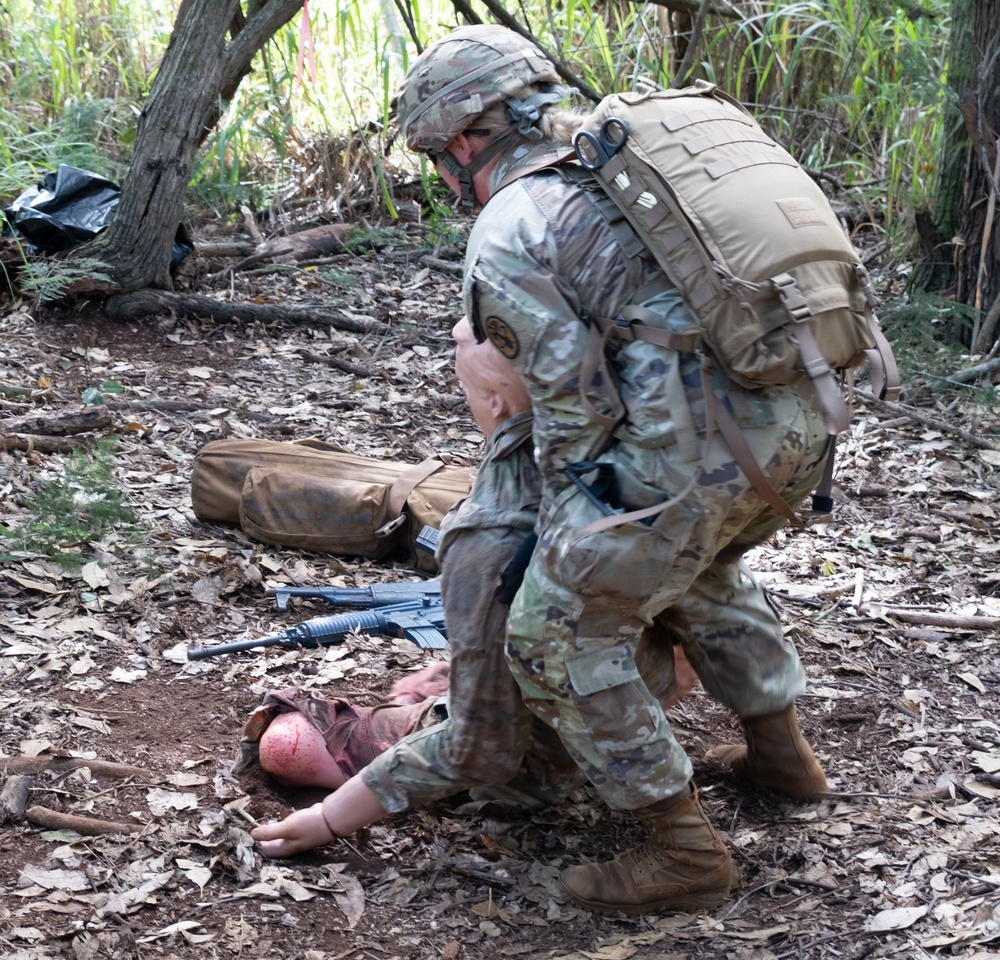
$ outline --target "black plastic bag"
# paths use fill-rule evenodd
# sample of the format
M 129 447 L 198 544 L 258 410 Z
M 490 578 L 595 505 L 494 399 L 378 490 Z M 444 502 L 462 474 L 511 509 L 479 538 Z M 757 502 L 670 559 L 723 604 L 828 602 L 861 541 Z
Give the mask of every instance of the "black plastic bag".
M 24 191 L 3 213 L 9 224 L 41 253 L 46 254 L 60 252 L 94 237 L 109 224 L 119 200 L 120 188 L 113 182 L 81 168 L 60 164 L 56 171 L 46 174 L 37 186 Z
M 61 163 L 56 171 L 46 174 L 36 187 L 26 190 L 2 213 L 8 224 L 29 242 L 28 253 L 53 254 L 63 251 L 93 238 L 109 225 L 119 200 L 120 188 L 117 184 L 90 171 Z M 179 224 L 170 260 L 172 269 L 194 249 L 185 227 Z

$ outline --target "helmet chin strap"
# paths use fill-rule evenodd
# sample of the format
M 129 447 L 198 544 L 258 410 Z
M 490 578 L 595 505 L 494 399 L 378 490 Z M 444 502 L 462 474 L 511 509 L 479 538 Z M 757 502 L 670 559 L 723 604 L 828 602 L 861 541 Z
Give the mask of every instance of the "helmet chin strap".
M 458 182 L 460 190 L 459 197 L 460 204 L 465 207 L 474 207 L 477 200 L 474 187 L 474 176 L 502 150 L 517 131 L 517 127 L 510 127 L 470 158 L 468 164 L 463 165 L 453 154 L 446 150 L 435 155 L 435 159 L 442 164 L 449 174 Z
M 434 156 L 457 181 L 460 189 L 459 199 L 460 205 L 472 208 L 476 202 L 474 176 L 502 150 L 515 135 L 535 141 L 541 140 L 543 135 L 536 125 L 541 116 L 543 107 L 560 101 L 566 97 L 567 90 L 557 85 L 520 100 L 512 97 L 505 101 L 507 108 L 507 117 L 513 124 L 472 157 L 467 165 L 463 165 L 447 150 Z

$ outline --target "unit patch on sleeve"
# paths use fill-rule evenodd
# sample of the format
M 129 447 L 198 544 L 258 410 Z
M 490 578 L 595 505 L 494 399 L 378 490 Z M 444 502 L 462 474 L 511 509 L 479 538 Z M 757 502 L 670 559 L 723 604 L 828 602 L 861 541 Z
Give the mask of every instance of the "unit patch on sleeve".
M 505 321 L 495 316 L 490 316 L 485 319 L 484 327 L 487 338 L 493 343 L 505 358 L 512 360 L 518 356 L 520 349 L 520 345 L 517 335 Z

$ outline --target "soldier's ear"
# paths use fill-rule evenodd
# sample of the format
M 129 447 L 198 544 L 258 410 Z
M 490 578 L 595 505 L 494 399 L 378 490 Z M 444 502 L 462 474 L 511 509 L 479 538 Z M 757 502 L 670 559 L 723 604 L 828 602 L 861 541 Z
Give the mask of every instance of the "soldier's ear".
M 498 392 L 490 390 L 487 395 L 487 404 L 490 415 L 498 421 L 503 421 L 512 414 L 511 406 L 506 396 Z
M 455 136 L 446 147 L 445 150 L 453 155 L 460 165 L 464 167 L 468 165 L 475 153 L 470 139 L 463 132 Z

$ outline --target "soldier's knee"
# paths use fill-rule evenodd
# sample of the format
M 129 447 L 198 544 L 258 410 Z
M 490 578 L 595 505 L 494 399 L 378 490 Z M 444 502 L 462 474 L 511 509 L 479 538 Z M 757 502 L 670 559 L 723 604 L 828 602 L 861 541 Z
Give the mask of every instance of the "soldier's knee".
M 481 785 L 504 784 L 513 778 L 520 769 L 523 757 L 523 750 L 488 748 L 481 744 L 478 749 L 472 748 L 462 751 L 460 755 L 454 758 L 461 778 L 471 786 Z

